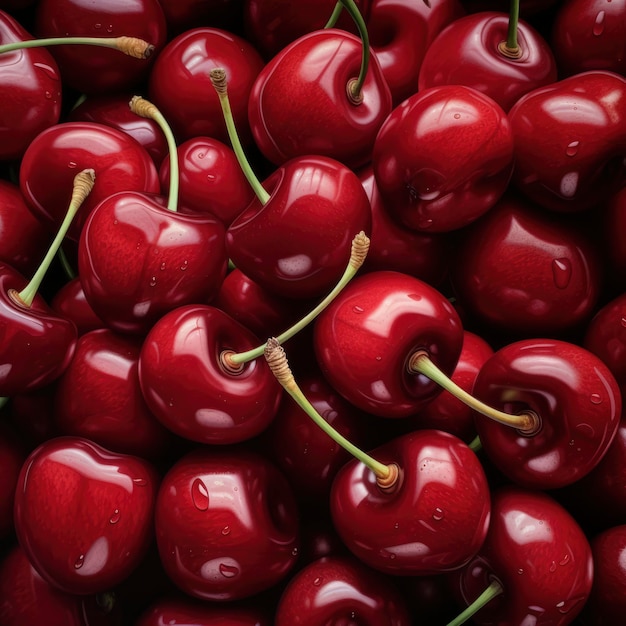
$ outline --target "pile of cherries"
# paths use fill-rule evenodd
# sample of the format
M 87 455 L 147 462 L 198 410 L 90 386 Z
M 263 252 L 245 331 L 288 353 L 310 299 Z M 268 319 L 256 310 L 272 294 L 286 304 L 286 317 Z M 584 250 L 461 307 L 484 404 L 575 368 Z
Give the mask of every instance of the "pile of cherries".
M 0 0 L 0 625 L 59 625 L 390 626 L 462 624 L 513 626 L 620 624 L 626 613 L 626 422 L 622 417 L 626 367 L 626 0 L 513 0 L 509 8 L 491 0 L 136 0 L 132 3 L 78 0 Z

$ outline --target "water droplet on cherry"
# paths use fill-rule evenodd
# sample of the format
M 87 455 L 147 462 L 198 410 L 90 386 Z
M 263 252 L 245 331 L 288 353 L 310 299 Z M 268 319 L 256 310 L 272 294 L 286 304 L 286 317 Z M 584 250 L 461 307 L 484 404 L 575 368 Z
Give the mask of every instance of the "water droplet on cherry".
M 444 512 L 441 508 L 437 507 L 434 511 L 432 515 L 432 519 L 436 521 L 441 521 L 444 517 Z
M 75 169 L 77 167 L 77 163 L 73 161 L 70 161 L 68 164 L 68 168 L 73 169 Z
M 152 276 L 149 284 L 150 284 L 151 288 L 152 287 L 156 286 L 157 282 L 156 276 Z
M 187 269 L 188 265 L 188 260 L 184 260 L 180 267 L 181 272 L 182 271 L 184 271 Z
M 461 118 L 461 117 L 460 113 L 455 113 L 453 117 L 455 118 L 453 119 L 457 119 L 457 120 Z
M 570 261 L 566 257 L 552 260 L 552 268 L 554 283 L 557 288 L 564 289 L 568 287 L 571 277 L 572 270 Z
M 601 11 L 597 14 L 592 31 L 594 36 L 599 36 L 603 34 L 605 26 L 605 11 Z
M 353 311 L 356 313 L 360 313 L 364 312 L 364 309 L 362 307 L 358 306 L 354 306 L 353 309 Z
M 132 482 L 138 486 L 146 486 L 147 482 L 145 478 L 142 478 L 138 477 L 140 478 L 134 478 Z
M 559 565 L 564 566 L 570 561 L 570 556 L 566 554 L 560 562 L 559 560 Z
M 84 554 L 80 554 L 74 563 L 74 567 L 77 571 L 78 570 L 84 565 L 84 560 L 85 558 Z
M 160 265 L 160 270 L 163 271 L 166 269 L 166 262 L 162 262 Z
M 209 507 L 209 495 L 207 487 L 200 478 L 196 478 L 192 484 L 191 489 L 191 496 L 195 507 L 200 511 L 206 511 Z
M 321 583 L 321 579 L 320 577 L 316 577 L 313 581 L 313 585 L 315 586 L 319 586 Z
M 523 568 L 519 568 L 517 571 L 518 575 L 522 575 L 524 573 L 524 569 Z
M 52 93 L 49 91 L 45 91 L 45 93 L 44 94 L 46 99 L 51 99 L 52 97 Z
M 571 141 L 573 142 L 569 143 L 566 149 L 566 156 L 573 157 L 577 154 L 580 142 L 578 141 Z
M 557 566 L 555 561 L 552 561 L 549 567 L 549 570 L 552 574 L 555 570 L 556 571 Z
M 121 515 L 119 509 L 115 509 L 109 520 L 110 524 L 115 524 L 119 522 Z
M 113 25 L 109 24 L 106 28 L 106 31 L 109 33 L 113 32 Z
M 95 29 L 97 30 L 101 29 L 102 25 L 101 23 L 96 23 L 94 26 Z
M 239 569 L 237 567 L 223 563 L 220 563 L 218 567 L 219 572 L 226 578 L 232 578 L 236 577 L 239 573 Z
M 595 429 L 589 424 L 584 423 L 576 425 L 576 429 L 579 433 L 587 438 L 593 438 L 595 435 Z M 592 401 L 593 403 L 593 398 Z
M 590 400 L 592 404 L 598 405 L 602 403 L 602 398 L 600 394 L 596 393 L 592 393 L 590 396 Z
M 223 536 L 227 536 L 229 535 L 231 531 L 229 526 L 225 526 L 222 530 L 221 532 Z
M 626 327 L 626 317 L 622 317 L 620 321 L 621 325 L 624 327 Z

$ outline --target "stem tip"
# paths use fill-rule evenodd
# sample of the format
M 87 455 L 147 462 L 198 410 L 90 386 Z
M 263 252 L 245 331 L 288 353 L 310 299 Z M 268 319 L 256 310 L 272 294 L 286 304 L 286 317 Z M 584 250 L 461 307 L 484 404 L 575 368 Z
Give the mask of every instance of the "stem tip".
M 220 94 L 226 93 L 227 89 L 227 82 L 226 71 L 222 68 L 215 68 L 210 71 L 210 77 L 212 84 L 217 92 Z

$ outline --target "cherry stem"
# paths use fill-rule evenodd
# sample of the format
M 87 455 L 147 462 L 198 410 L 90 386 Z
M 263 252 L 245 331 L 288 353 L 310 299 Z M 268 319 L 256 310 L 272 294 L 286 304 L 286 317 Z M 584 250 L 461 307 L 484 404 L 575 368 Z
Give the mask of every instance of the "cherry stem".
M 67 256 L 62 246 L 60 246 L 58 250 L 57 255 L 59 261 L 68 279 L 72 280 L 76 277 L 76 273 L 71 265 Z
M 478 435 L 476 435 L 472 441 L 468 444 L 468 446 L 474 453 L 478 453 L 482 448 L 482 444 L 480 439 Z
M 263 206 L 268 202 L 270 195 L 262 186 L 256 175 L 254 173 L 246 156 L 238 136 L 231 108 L 227 90 L 227 76 L 224 68 L 213 68 L 210 73 L 210 79 L 218 95 L 220 102 L 229 137 L 234 151 L 241 169 L 260 202 Z
M 533 434 L 538 431 L 540 424 L 539 418 L 533 411 L 528 411 L 515 415 L 509 414 L 489 406 L 471 395 L 455 383 L 433 363 L 426 351 L 420 350 L 411 356 L 408 366 L 409 372 L 423 374 L 472 409 L 485 416 L 504 425 L 512 427 L 527 435 Z
M 459 626 L 463 624 L 473 616 L 494 598 L 503 593 L 503 588 L 499 581 L 495 579 L 493 579 L 489 586 L 461 613 L 446 625 L 449 626 Z
M 9 397 L 0 397 L 0 410 L 5 406 L 7 405 L 10 399 Z
M 511 0 L 508 25 L 507 40 L 499 43 L 498 49 L 501 54 L 511 59 L 520 59 L 522 52 L 518 42 L 519 3 L 519 0 Z
M 342 435 L 324 419 L 308 400 L 297 384 L 290 369 L 285 351 L 276 338 L 270 338 L 267 342 L 264 351 L 265 358 L 273 374 L 284 389 L 295 401 L 298 405 L 314 422 L 320 428 L 334 441 L 367 467 L 375 474 L 379 486 L 383 489 L 390 489 L 396 484 L 399 474 L 399 467 L 394 463 L 388 465 L 380 462 L 358 448 Z
M 368 31 L 364 20 L 354 0 L 339 0 L 356 24 L 362 43 L 362 55 L 361 66 L 358 78 L 350 80 L 347 86 L 347 93 L 352 104 L 356 105 L 361 104 L 363 98 L 362 91 L 366 78 L 369 66 L 370 58 L 370 48 Z
M 23 290 L 18 293 L 14 292 L 14 297 L 25 306 L 30 307 L 48 269 L 57 253 L 74 217 L 82 204 L 93 188 L 95 181 L 95 173 L 93 169 L 85 169 L 77 174 L 74 178 L 72 196 L 64 219 L 45 257 L 32 278 Z
M 344 6 L 341 0 L 339 0 L 336 4 L 330 17 L 326 24 L 325 23 L 324 29 L 334 28 L 344 7 Z
M 294 336 L 310 323 L 333 301 L 360 269 L 365 259 L 369 248 L 370 240 L 362 230 L 352 239 L 351 255 L 347 266 L 342 276 L 331 292 L 312 310 L 303 318 L 276 338 L 281 345 Z M 235 370 L 239 366 L 263 355 L 266 343 L 259 347 L 242 353 L 223 352 L 221 356 L 227 368 Z
M 65 45 L 70 44 L 91 45 L 115 49 L 129 56 L 139 59 L 147 59 L 153 54 L 155 47 L 143 40 L 135 37 L 119 36 L 121 37 L 61 37 L 36 39 L 14 42 L 0 45 L 0 54 L 17 50 L 29 48 L 45 47 L 53 45 Z
M 141 117 L 153 120 L 157 124 L 164 134 L 167 143 L 170 162 L 169 183 L 169 191 L 167 207 L 170 211 L 176 212 L 178 204 L 179 182 L 179 164 L 178 153 L 175 139 L 171 128 L 167 121 L 155 105 L 141 96 L 135 95 L 130 99 L 129 106 L 132 112 Z

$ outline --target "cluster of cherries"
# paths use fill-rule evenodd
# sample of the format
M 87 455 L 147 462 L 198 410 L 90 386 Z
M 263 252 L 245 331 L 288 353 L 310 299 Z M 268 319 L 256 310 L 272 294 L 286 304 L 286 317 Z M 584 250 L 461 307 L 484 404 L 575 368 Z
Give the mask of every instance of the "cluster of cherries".
M 626 0 L 512 0 L 509 13 L 489 0 L 139 0 L 117 3 L 77 0 L 0 0 L 0 622 L 3 626 L 46 625 L 403 626 L 471 623 L 502 626 L 619 625 L 626 613 L 626 423 L 622 418 L 626 359 Z

